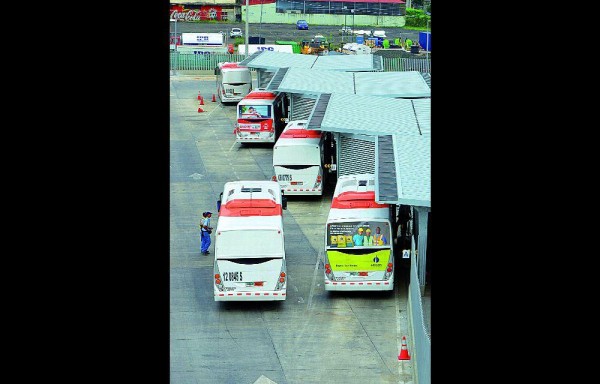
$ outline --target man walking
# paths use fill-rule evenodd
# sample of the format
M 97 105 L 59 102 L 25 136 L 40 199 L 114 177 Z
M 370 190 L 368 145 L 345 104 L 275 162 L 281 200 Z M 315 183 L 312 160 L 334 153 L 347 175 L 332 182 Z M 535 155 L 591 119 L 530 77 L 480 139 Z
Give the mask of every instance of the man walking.
M 206 255 L 210 253 L 208 249 L 211 243 L 210 235 L 213 229 L 210 225 L 210 219 L 213 213 L 208 211 L 203 213 L 203 218 L 201 224 L 201 254 Z

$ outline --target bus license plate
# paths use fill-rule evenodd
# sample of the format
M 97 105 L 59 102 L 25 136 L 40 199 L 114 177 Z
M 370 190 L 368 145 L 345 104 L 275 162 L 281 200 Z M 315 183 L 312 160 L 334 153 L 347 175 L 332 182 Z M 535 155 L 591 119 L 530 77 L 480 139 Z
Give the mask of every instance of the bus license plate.
M 278 180 L 281 181 L 291 181 L 292 179 L 292 175 L 284 174 L 280 174 L 282 175 L 278 175 Z
M 226 89 L 226 93 L 233 94 L 234 94 L 234 89 Z

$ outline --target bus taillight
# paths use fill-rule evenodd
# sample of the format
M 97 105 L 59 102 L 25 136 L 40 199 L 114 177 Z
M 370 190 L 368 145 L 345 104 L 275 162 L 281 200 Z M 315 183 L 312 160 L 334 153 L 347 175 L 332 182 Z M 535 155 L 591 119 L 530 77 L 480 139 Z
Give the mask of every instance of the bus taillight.
M 393 263 L 388 263 L 388 267 L 386 271 L 389 272 L 391 272 L 393 267 Z
M 318 175 L 316 179 L 317 183 L 320 183 L 322 180 L 322 176 L 320 175 Z
M 326 274 L 330 274 L 331 273 L 331 269 L 329 264 L 325 264 L 325 270 Z
M 277 182 L 277 176 L 275 175 L 273 176 L 272 176 L 271 180 Z

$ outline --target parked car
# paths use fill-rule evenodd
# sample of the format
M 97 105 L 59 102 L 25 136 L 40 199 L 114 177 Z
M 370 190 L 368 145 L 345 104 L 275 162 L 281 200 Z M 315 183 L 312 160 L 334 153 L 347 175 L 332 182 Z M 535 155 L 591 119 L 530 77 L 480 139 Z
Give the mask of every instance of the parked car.
M 352 28 L 348 26 L 342 26 L 339 31 L 339 32 L 341 35 L 348 34 L 352 34 Z
M 306 20 L 298 20 L 297 23 L 297 29 L 300 30 L 308 30 L 308 24 Z
M 239 28 L 233 27 L 235 28 L 231 28 L 229 35 L 230 35 L 230 38 L 241 37 L 243 37 L 243 33 L 241 29 Z

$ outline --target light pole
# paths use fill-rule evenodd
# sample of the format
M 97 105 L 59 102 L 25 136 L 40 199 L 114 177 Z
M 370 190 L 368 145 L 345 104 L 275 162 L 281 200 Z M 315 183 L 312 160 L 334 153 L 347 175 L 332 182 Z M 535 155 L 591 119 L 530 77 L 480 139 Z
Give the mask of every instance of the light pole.
M 174 22 L 174 43 L 175 47 L 174 52 L 174 62 L 175 60 L 173 67 L 173 74 L 175 74 L 177 69 L 178 60 L 177 41 L 177 19 L 171 19 L 169 20 Z
M 249 51 L 249 46 L 248 48 L 249 40 L 249 10 L 248 12 L 249 4 L 249 0 L 246 0 L 246 13 L 245 30 L 246 28 L 245 35 L 245 55 L 246 59 L 249 55 L 248 53 Z
M 344 26 L 342 36 L 342 43 L 344 43 L 344 37 L 347 31 L 346 30 L 346 25 L 347 7 L 345 6 L 343 6 L 344 18 Z
M 171 17 L 170 22 L 174 22 L 174 36 L 172 40 L 176 47 L 177 37 L 177 19 L 172 19 Z
M 428 56 L 430 47 L 429 40 L 430 33 L 429 32 L 429 26 L 430 20 L 428 17 L 427 22 L 427 24 L 426 29 L 427 27 L 426 36 L 426 60 L 428 68 L 429 73 L 430 72 L 430 68 L 429 55 Z
M 352 14 L 353 18 L 352 16 L 353 25 L 352 30 L 354 34 L 355 27 L 354 20 L 355 7 L 354 9 L 355 6 L 355 3 L 353 3 L 353 9 L 351 10 Z

